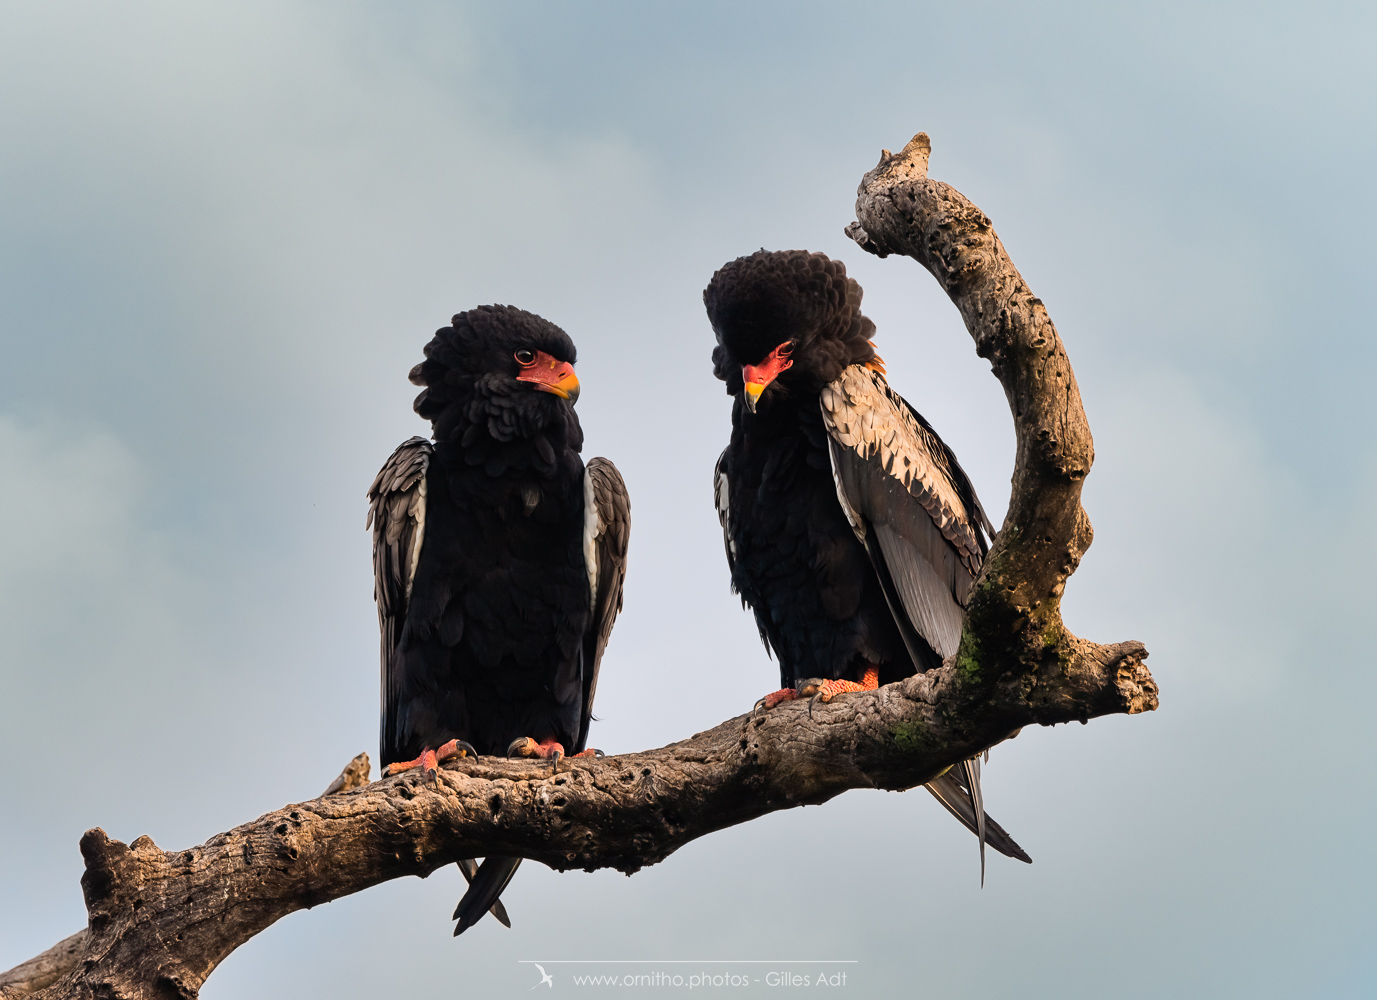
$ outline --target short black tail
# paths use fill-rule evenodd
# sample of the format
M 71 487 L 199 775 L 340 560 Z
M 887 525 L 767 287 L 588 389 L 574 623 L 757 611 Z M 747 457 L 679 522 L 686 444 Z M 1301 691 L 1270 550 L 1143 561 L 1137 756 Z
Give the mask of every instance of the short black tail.
M 504 905 L 500 899 L 494 901 L 489 910 L 495 918 L 507 928 L 511 929 L 511 922 Z M 461 859 L 456 863 L 464 876 L 467 884 L 472 882 L 478 868 L 477 862 L 473 859 Z
M 458 922 L 453 935 L 457 936 L 475 924 L 490 908 L 498 920 L 511 927 L 499 898 L 507 886 L 521 862 L 521 857 L 487 857 L 475 871 L 470 872 L 461 861 L 459 866 L 469 881 L 469 887 L 456 908 L 452 917 Z

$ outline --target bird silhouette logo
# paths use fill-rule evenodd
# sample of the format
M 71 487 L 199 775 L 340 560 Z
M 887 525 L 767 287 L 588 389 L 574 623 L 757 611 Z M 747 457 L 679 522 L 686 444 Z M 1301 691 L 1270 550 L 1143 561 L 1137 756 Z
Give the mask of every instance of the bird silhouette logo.
M 542 977 L 540 982 L 531 987 L 532 990 L 542 985 L 547 985 L 553 988 L 553 980 L 551 975 L 547 973 L 543 966 L 537 963 L 532 963 L 539 971 Z

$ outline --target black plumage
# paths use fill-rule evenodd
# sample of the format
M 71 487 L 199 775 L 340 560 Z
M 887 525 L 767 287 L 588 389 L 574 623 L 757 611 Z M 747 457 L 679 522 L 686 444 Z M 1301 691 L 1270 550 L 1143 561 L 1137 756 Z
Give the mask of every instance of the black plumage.
M 715 467 L 715 492 L 734 588 L 753 611 L 763 640 L 779 660 L 782 690 L 766 698 L 767 708 L 802 691 L 824 697 L 883 684 L 938 666 L 957 651 L 965 602 L 994 532 L 957 458 L 915 409 L 889 387 L 872 342 L 874 324 L 860 312 L 861 289 L 840 263 L 818 253 L 761 251 L 722 266 L 703 294 L 716 342 L 713 371 L 734 398 L 732 439 Z M 980 837 L 983 873 L 984 843 L 1026 861 L 1028 856 L 983 812 L 976 759 L 928 785 L 941 802 Z
M 598 457 L 585 466 L 579 455 L 584 438 L 572 404 L 577 396 L 574 344 L 563 330 L 536 315 L 508 306 L 483 306 L 458 315 L 425 346 L 426 360 L 411 370 L 411 382 L 424 386 L 413 408 L 432 422 L 434 442 L 412 437 L 389 458 L 369 491 L 382 662 L 381 756 L 383 765 L 435 767 L 435 751 L 458 753 L 465 742 L 482 754 L 507 754 L 510 749 L 544 758 L 586 749 L 599 664 L 621 602 L 629 527 L 629 499 L 614 464 Z M 494 904 L 520 859 L 489 857 L 473 876 L 472 886 L 456 913 L 458 934 Z

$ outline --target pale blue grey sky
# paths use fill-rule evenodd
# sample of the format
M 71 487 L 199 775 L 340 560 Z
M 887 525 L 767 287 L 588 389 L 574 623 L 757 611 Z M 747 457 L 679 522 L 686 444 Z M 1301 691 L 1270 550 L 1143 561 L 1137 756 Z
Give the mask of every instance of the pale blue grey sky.
M 634 877 L 525 868 L 506 894 L 515 929 L 485 921 L 457 942 L 448 937 L 459 873 L 393 883 L 283 920 L 229 958 L 202 991 L 208 999 L 308 993 L 335 997 L 517 995 L 533 980 L 519 959 L 855 959 L 851 995 L 1087 998 L 1369 996 L 1377 989 L 1377 876 L 1367 855 L 1376 821 L 1367 573 L 1377 553 L 1374 334 L 1363 289 L 1371 283 L 1377 18 L 1370 5 L 774 3 L 43 3 L 0 7 L 0 645 L 0 968 L 27 958 L 84 924 L 77 839 L 88 826 L 178 849 L 321 788 L 356 751 L 376 748 L 376 632 L 362 494 L 392 447 L 423 428 L 405 375 L 433 330 L 470 305 L 506 301 L 548 316 L 579 343 L 587 453 L 611 456 L 627 477 L 635 512 L 626 605 L 604 664 L 593 743 L 612 753 L 662 745 L 745 710 L 778 676 L 728 586 L 709 478 L 729 424 L 699 293 L 716 266 L 754 248 L 810 248 L 841 257 L 861 283 L 893 381 L 956 448 L 997 522 L 1006 502 L 1013 441 L 1003 396 L 932 279 L 909 261 L 866 258 L 843 235 L 861 173 L 919 129 L 933 137 L 932 171 L 981 205 L 1060 329 L 1079 377 L 1099 454 L 1084 495 L 1097 540 L 1066 592 L 1067 623 L 1087 638 L 1146 641 L 1163 700 L 1155 715 L 1029 732 L 995 751 L 986 770 L 987 807 L 1036 858 L 1031 868 L 995 857 L 982 891 L 974 841 L 925 794 L 856 793 L 713 835 Z

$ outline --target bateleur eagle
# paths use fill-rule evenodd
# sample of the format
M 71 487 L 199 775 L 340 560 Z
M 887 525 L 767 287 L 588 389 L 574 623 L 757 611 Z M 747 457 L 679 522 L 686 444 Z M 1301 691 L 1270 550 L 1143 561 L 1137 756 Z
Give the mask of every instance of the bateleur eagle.
M 573 406 L 578 394 L 574 344 L 564 331 L 541 317 L 513 307 L 493 305 L 460 313 L 424 347 L 426 360 L 412 369 L 409 380 L 424 387 L 413 409 L 432 423 L 434 441 L 413 436 L 389 457 L 368 491 L 382 662 L 381 760 L 391 774 L 420 766 L 433 781 L 438 762 L 465 754 L 516 755 L 548 759 L 599 754 L 586 748 L 599 665 L 621 603 L 629 532 L 629 500 L 622 477 L 608 459 L 580 460 L 583 435 Z M 458 935 L 490 909 L 507 924 L 499 897 L 521 859 L 490 856 L 477 868 L 471 860 L 459 864 L 471 884 L 455 913 Z
M 956 457 L 919 413 L 889 386 L 873 345 L 874 324 L 860 312 L 862 291 L 839 261 L 805 251 L 761 252 L 729 262 L 714 274 L 703 295 L 716 340 L 714 372 L 734 398 L 731 441 L 715 466 L 715 493 L 734 589 L 753 611 L 762 639 L 778 658 L 782 688 L 763 699 L 765 709 L 800 695 L 828 700 L 844 692 L 867 690 L 940 665 L 958 650 L 966 599 L 995 533 Z M 1024 862 L 1032 859 L 983 810 L 978 757 L 933 780 L 927 788 L 979 838 L 983 883 L 985 843 Z

